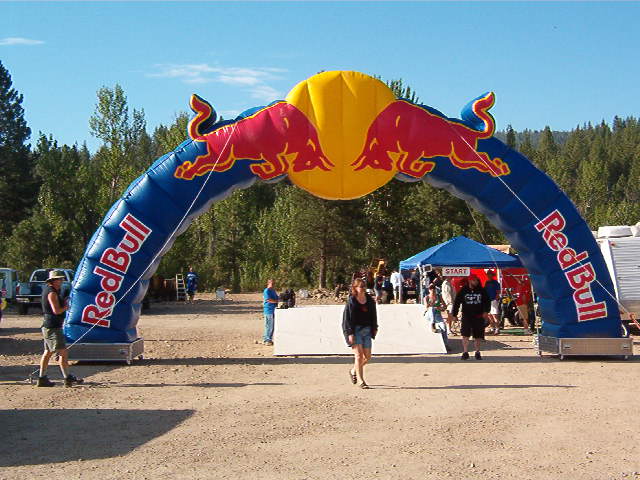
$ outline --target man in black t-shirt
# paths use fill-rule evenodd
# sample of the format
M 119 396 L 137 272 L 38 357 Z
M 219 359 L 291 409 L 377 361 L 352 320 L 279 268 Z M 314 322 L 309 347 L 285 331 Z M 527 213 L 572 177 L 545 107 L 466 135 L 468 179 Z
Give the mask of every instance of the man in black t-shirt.
M 473 334 L 475 346 L 475 358 L 481 361 L 480 346 L 481 342 L 484 338 L 484 332 L 486 324 L 489 320 L 488 313 L 490 310 L 490 300 L 486 291 L 480 284 L 479 278 L 475 275 L 468 276 L 468 284 L 461 288 L 455 297 L 452 314 L 456 317 L 461 306 L 462 312 L 461 331 L 463 347 L 463 353 L 461 359 L 466 361 L 469 357 L 468 350 L 469 337 Z

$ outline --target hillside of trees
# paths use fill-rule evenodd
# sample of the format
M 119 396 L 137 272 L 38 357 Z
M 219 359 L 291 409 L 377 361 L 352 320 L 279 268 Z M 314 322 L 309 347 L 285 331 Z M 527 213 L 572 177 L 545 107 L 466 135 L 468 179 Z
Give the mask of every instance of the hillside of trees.
M 192 224 L 163 259 L 157 273 L 170 277 L 192 265 L 200 275 L 202 287 L 209 290 L 221 285 L 236 290 L 258 290 L 269 276 L 275 278 L 279 286 L 330 286 L 369 264 L 372 258 L 385 257 L 391 264 L 461 233 L 483 243 L 505 243 L 503 235 L 461 200 L 421 182 L 407 184 L 394 180 L 366 197 L 350 201 L 326 201 L 313 196 L 285 181 L 274 185 L 261 183 L 217 203 Z M 85 247 L 111 205 L 122 195 L 128 184 L 146 170 L 153 161 L 185 140 L 188 114 L 184 113 L 148 133 L 143 110 L 130 109 L 125 92 L 118 85 L 98 89 L 94 113 L 88 120 L 90 131 L 102 144 L 94 154 L 82 145 L 60 145 L 52 136 L 39 133 L 33 148 L 29 144 L 31 132 L 25 121 L 21 95 L 13 88 L 10 74 L 0 62 L 0 230 L 0 264 L 21 270 L 23 277 L 36 267 L 76 267 Z M 640 220 L 640 126 L 637 118 L 615 118 L 610 124 L 585 125 L 568 132 L 553 132 L 549 126 L 540 132 L 516 132 L 509 128 L 498 136 L 532 160 L 567 192 L 593 229 L 600 225 L 634 224 Z M 417 94 L 397 80 L 388 83 L 398 95 L 415 99 Z

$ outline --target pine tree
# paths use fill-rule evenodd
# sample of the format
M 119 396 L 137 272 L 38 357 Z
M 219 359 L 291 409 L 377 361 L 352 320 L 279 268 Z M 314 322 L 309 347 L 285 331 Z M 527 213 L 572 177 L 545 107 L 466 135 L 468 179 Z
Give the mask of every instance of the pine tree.
M 538 167 L 543 170 L 550 170 L 557 159 L 557 155 L 559 150 L 549 126 L 546 126 L 541 134 L 535 157 Z
M 30 136 L 31 132 L 24 118 L 24 109 L 22 108 L 23 96 L 12 87 L 12 78 L 0 61 L 0 206 L 0 236 L 5 237 L 18 222 L 27 217 L 31 208 L 35 203 L 38 185 L 33 176 L 34 162 L 29 147 L 26 143 Z
M 597 137 L 591 144 L 589 155 L 579 164 L 578 177 L 575 199 L 578 207 L 585 218 L 589 222 L 593 228 L 597 227 L 596 207 L 607 202 L 608 190 L 607 186 L 608 170 L 608 165 L 605 141 L 602 137 Z
M 535 163 L 535 149 L 532 142 L 531 133 L 529 129 L 525 129 L 522 134 L 522 138 L 518 150 L 519 152 L 530 160 L 530 161 Z
M 387 81 L 388 86 L 397 97 L 406 99 L 413 103 L 419 103 L 419 99 L 415 91 L 409 86 L 405 86 L 402 79 Z
M 516 135 L 514 129 L 513 129 L 511 124 L 510 123 L 507 127 L 506 138 L 506 144 L 509 148 L 514 149 L 516 149 Z

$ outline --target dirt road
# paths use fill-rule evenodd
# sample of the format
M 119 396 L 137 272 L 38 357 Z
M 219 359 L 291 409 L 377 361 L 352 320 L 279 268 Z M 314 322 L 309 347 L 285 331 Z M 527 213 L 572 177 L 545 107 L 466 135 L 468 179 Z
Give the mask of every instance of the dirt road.
M 634 415 L 640 392 L 638 360 L 596 359 L 566 360 L 535 356 L 530 337 L 503 335 L 488 338 L 484 361 L 460 361 L 459 354 L 375 357 L 366 374 L 372 390 L 359 390 L 348 381 L 349 357 L 273 358 L 272 348 L 258 344 L 262 326 L 258 294 L 243 294 L 222 304 L 203 299 L 194 305 L 154 304 L 149 314 L 142 317 L 138 326 L 145 339 L 145 358 L 128 367 L 116 364 L 85 364 L 72 367 L 75 373 L 86 378 L 85 386 L 70 388 L 35 388 L 24 380 L 35 369 L 41 349 L 40 315 L 21 317 L 10 311 L 0 325 L 0 479 L 62 478 L 103 479 L 448 479 L 607 479 L 640 478 L 639 437 Z M 56 365 L 49 370 L 53 381 L 61 379 Z M 453 337 L 454 352 L 460 352 L 460 341 Z

